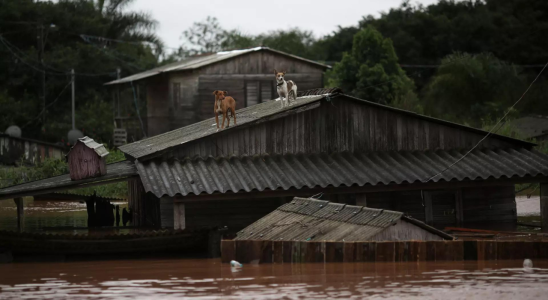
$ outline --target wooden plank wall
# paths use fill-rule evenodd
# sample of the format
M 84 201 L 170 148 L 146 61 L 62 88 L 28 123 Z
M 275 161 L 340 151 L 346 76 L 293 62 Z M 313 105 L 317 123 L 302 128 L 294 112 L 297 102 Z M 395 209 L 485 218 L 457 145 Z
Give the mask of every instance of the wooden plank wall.
M 544 241 L 532 242 L 510 241 L 428 241 L 370 242 L 315 242 L 293 241 L 275 241 L 223 240 L 221 243 L 222 263 L 228 263 L 233 260 L 246 264 L 257 260 L 261 263 L 316 263 L 339 262 L 410 262 L 433 261 L 495 260 L 548 259 L 548 242 Z
M 435 122 L 399 112 L 340 97 L 331 102 L 323 101 L 320 107 L 259 124 L 231 130 L 225 133 L 206 137 L 186 144 L 175 150 L 177 158 L 218 156 L 311 153 L 327 153 L 347 151 L 356 152 L 391 151 L 406 151 L 448 149 L 469 149 L 485 136 L 459 128 Z M 483 142 L 480 147 L 516 147 L 509 142 L 492 138 Z
M 515 189 L 514 185 L 508 185 L 504 186 L 471 188 L 466 188 L 462 190 L 463 204 L 463 222 L 465 227 L 487 229 L 496 229 L 500 230 L 505 229 L 512 230 L 516 228 L 517 220 L 517 215 L 515 199 Z
M 148 130 L 147 132 L 148 136 L 154 136 L 166 132 L 170 130 L 170 123 L 165 121 L 169 118 L 170 113 L 169 98 L 169 82 L 166 76 L 160 76 L 160 78 L 147 81 L 147 120 Z

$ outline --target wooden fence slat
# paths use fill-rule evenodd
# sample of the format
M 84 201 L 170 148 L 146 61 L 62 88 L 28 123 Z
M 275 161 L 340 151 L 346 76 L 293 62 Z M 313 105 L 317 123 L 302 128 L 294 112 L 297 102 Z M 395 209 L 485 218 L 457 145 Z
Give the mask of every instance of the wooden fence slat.
M 435 261 L 436 259 L 436 253 L 435 248 L 436 250 L 435 244 L 436 246 L 435 241 L 426 241 L 425 244 L 426 251 L 425 252 L 425 260 L 428 261 Z
M 236 260 L 235 251 L 235 241 L 233 240 L 222 240 L 221 243 L 221 257 L 222 263 L 228 263 L 232 260 Z
M 292 248 L 291 246 L 292 251 L 291 255 L 292 259 L 291 262 L 294 263 L 300 263 L 301 261 L 301 242 L 299 241 L 293 241 L 291 242 Z
M 344 243 L 342 242 L 325 242 L 325 261 L 328 262 L 343 262 L 344 252 L 343 254 L 344 248 Z
M 410 252 L 409 245 L 410 247 L 410 242 L 402 241 L 398 241 L 400 242 L 395 242 L 395 261 L 398 262 L 405 262 L 409 261 L 409 256 Z
M 451 254 L 449 251 L 448 246 L 445 241 L 436 241 L 432 243 L 435 245 L 435 261 L 442 261 L 451 260 L 450 258 Z
M 463 244 L 463 259 L 466 260 L 474 260 L 474 261 L 478 260 L 478 258 L 477 241 L 464 241 Z
M 292 261 L 292 242 L 290 241 L 283 241 L 283 262 L 286 263 L 291 263 Z
M 272 251 L 272 241 L 267 240 L 263 240 L 261 244 L 261 254 L 260 263 L 272 263 L 273 260 L 272 259 L 273 254 Z
M 283 263 L 283 242 L 281 241 L 273 241 L 272 244 L 272 259 L 273 263 Z
M 344 262 L 355 262 L 355 243 L 353 242 L 344 242 L 343 249 L 344 256 L 343 259 Z
M 379 262 L 394 262 L 395 258 L 395 242 L 377 242 L 376 245 L 376 261 Z
M 477 241 L 477 258 L 479 261 L 490 260 L 496 260 L 497 256 L 497 242 L 495 241 L 484 241 L 481 240 Z

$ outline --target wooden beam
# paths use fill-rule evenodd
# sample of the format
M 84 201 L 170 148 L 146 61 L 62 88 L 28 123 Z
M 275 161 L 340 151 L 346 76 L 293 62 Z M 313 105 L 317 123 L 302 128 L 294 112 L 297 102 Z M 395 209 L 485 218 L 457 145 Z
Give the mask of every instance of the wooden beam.
M 286 190 L 282 190 L 255 192 L 223 193 L 205 194 L 197 196 L 193 195 L 181 196 L 177 194 L 174 198 L 174 202 L 186 202 L 216 200 L 232 200 L 236 199 L 285 197 L 283 196 L 293 197 L 297 196 L 308 197 L 319 193 L 332 194 L 359 193 L 394 191 L 430 190 L 453 189 L 467 187 L 476 187 L 499 186 L 510 184 L 541 182 L 548 184 L 548 176 L 539 176 L 537 177 L 476 181 L 447 182 L 435 183 L 420 183 L 392 185 L 378 185 L 374 186 L 368 185 L 363 186 L 319 188 L 308 188 L 304 187 L 300 189 L 292 188 Z
M 17 227 L 19 232 L 25 231 L 24 230 L 24 202 L 23 198 L 15 198 L 14 201 L 17 207 Z
M 541 222 L 542 232 L 548 232 L 548 183 L 541 183 L 540 186 L 540 202 L 541 218 Z

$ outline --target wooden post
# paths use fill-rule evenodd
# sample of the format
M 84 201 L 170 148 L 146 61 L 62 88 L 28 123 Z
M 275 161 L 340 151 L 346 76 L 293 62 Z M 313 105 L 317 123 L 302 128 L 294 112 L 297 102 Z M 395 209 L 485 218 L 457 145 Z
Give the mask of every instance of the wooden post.
M 17 223 L 18 231 L 20 232 L 24 231 L 24 205 L 23 198 L 15 198 L 14 201 L 17 207 Z
M 542 232 L 548 232 L 548 183 L 540 183 L 540 202 L 541 222 Z
M 174 203 L 174 229 L 184 230 L 186 227 L 185 206 L 183 203 Z
M 432 201 L 431 192 L 426 191 L 424 192 L 423 193 L 424 197 L 425 219 L 427 224 L 432 225 L 433 225 L 433 216 Z
M 357 193 L 356 196 L 356 205 L 359 206 L 367 207 L 366 194 L 367 193 Z

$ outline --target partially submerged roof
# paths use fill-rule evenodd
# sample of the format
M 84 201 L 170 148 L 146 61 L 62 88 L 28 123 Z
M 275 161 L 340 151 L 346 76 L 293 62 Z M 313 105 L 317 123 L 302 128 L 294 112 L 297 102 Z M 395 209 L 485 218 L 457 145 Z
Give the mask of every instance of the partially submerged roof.
M 136 158 L 141 160 L 153 157 L 169 149 L 204 137 L 229 131 L 239 127 L 267 121 L 293 113 L 298 113 L 309 109 L 313 109 L 319 107 L 321 101 L 329 101 L 338 97 L 344 97 L 352 101 L 356 101 L 364 105 L 368 105 L 409 115 L 418 118 L 477 133 L 484 135 L 489 134 L 486 131 L 439 119 L 430 117 L 365 100 L 353 97 L 343 94 L 341 90 L 337 88 L 331 89 L 318 89 L 302 92 L 292 106 L 281 108 L 280 101 L 267 101 L 262 103 L 237 110 L 236 113 L 238 124 L 217 132 L 215 117 L 197 123 L 132 143 L 118 147 L 127 157 Z M 517 139 L 495 134 L 491 134 L 491 138 L 494 138 L 511 142 L 526 147 L 534 146 L 535 144 Z
M 43 194 L 59 191 L 110 183 L 126 180 L 137 176 L 137 172 L 134 163 L 129 161 L 124 161 L 107 165 L 107 174 L 103 176 L 91 178 L 75 181 L 71 180 L 70 175 L 66 174 L 26 183 L 21 184 L 5 188 L 0 190 L 0 200 Z
M 86 136 L 78 139 L 75 145 L 76 147 L 76 144 L 81 143 L 85 145 L 87 147 L 95 151 L 96 154 L 100 157 L 104 157 L 108 155 L 109 153 L 105 146 L 96 142 L 92 139 Z M 74 147 L 74 145 L 71 149 L 71 151 Z M 70 150 L 68 155 L 67 153 L 67 157 L 70 153 Z
M 281 190 L 286 191 L 291 189 L 385 185 L 427 182 L 481 180 L 509 178 L 532 178 L 538 176 L 548 176 L 548 156 L 539 152 L 522 148 L 518 149 L 476 149 L 460 162 L 438 176 L 429 181 L 430 178 L 462 157 L 466 150 L 410 151 L 367 153 L 297 154 L 231 157 L 232 158 L 201 158 L 165 161 L 160 158 L 142 162 L 137 160 L 137 168 L 146 191 L 151 192 L 158 197 L 180 195 L 184 196 L 205 194 L 251 192 L 269 190 Z
M 402 220 L 416 226 L 418 230 L 424 230 L 443 239 L 454 240 L 452 236 L 419 221 L 405 216 L 400 212 L 342 204 L 308 198 L 294 198 L 291 202 L 284 204 L 268 215 L 255 222 L 239 232 L 234 240 L 280 240 L 303 241 L 370 241 L 377 235 Z
M 261 51 L 266 51 L 290 57 L 325 69 L 330 68 L 330 66 L 300 57 L 266 47 L 257 47 L 253 48 L 229 51 L 224 51 L 208 54 L 195 56 L 186 58 L 180 61 L 156 68 L 127 77 L 106 83 L 105 85 L 110 85 L 126 83 L 143 79 L 164 73 L 196 69 L 235 57 L 254 52 Z

